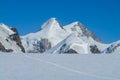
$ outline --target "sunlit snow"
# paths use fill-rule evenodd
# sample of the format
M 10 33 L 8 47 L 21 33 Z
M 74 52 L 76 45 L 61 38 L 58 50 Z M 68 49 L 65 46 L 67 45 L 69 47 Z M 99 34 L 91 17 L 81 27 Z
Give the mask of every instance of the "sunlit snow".
M 17 54 L 5 53 L 0 53 L 0 80 L 120 80 L 120 59 L 120 55 L 116 54 L 109 54 L 111 55 L 105 54 L 98 55 L 86 54 L 67 55 L 63 54 L 61 55 L 59 54 L 38 54 L 23 54 L 15 53 Z

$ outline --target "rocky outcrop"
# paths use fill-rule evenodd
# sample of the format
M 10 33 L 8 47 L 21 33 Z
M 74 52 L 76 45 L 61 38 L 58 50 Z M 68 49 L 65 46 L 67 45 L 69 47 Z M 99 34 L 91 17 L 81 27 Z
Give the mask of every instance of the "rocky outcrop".
M 105 53 L 115 53 L 113 52 L 118 53 L 120 53 L 120 41 L 118 41 L 112 44 L 107 48 L 106 49 L 104 52 Z
M 44 39 L 46 38 L 42 39 L 39 41 L 37 41 L 34 45 L 33 43 L 34 48 L 35 49 L 29 52 L 42 53 L 46 51 L 51 48 L 51 44 L 48 39 Z
M 98 38 L 89 30 L 82 24 L 79 22 L 74 26 L 79 26 L 81 29 L 84 35 L 82 36 L 92 37 L 95 41 L 103 43 L 102 42 L 99 38 Z
M 11 49 L 5 49 L 5 48 L 0 41 L 0 51 L 5 52 L 13 52 L 13 50 Z
M 0 51 L 5 52 L 6 50 L 4 46 L 3 46 L 1 42 L 0 43 Z
M 94 46 L 90 46 L 90 51 L 94 54 L 101 53 L 101 52 L 97 47 L 96 45 L 92 45 Z
M 25 52 L 24 47 L 22 45 L 21 40 L 18 33 L 17 29 L 15 28 L 10 27 L 2 23 L 0 23 L 0 51 L 5 52 L 16 52 L 14 53 L 21 52 Z
M 64 53 L 75 54 L 79 54 L 75 51 L 76 50 L 70 49 Z
M 23 46 L 22 45 L 21 40 L 19 36 L 18 32 L 16 28 L 11 28 L 11 30 L 15 32 L 15 33 L 9 36 L 10 39 L 15 41 L 18 46 L 20 47 L 22 52 L 25 52 L 25 50 Z
M 68 44 L 64 44 L 60 49 L 60 53 L 59 51 L 60 55 L 62 53 L 68 54 L 66 53 L 73 54 L 77 54 L 79 53 L 72 49 L 66 49 L 67 45 Z

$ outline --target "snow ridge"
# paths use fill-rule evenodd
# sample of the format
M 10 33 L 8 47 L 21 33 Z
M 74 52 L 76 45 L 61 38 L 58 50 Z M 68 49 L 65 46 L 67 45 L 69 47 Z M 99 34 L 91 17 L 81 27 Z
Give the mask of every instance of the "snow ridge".
M 51 18 L 45 22 L 41 27 L 41 30 L 36 33 L 32 33 L 24 36 L 22 38 L 23 47 L 24 46 L 26 50 L 26 52 L 35 52 L 39 53 L 40 50 L 41 52 L 41 49 L 48 52 L 49 51 L 61 53 L 63 52 L 64 53 L 92 53 L 94 52 L 91 52 L 90 47 L 91 46 L 97 46 L 95 49 L 99 48 L 99 50 L 103 50 L 103 46 L 102 48 L 98 46 L 102 45 L 104 46 L 104 44 L 90 31 L 82 24 L 79 22 L 75 22 L 65 26 L 62 26 L 56 18 Z M 67 37 L 72 34 L 75 35 L 68 38 Z M 42 45 L 36 46 L 39 43 Z M 95 52 L 98 52 L 93 50 L 91 50 Z M 100 43 L 98 44 L 96 44 L 96 43 Z M 50 48 L 47 47 L 50 46 Z M 62 46 L 57 46 L 60 45 Z M 95 43 L 94 45 L 93 43 L 94 43 Z M 38 49 L 39 51 L 37 51 Z M 58 50 L 55 50 L 56 49 Z

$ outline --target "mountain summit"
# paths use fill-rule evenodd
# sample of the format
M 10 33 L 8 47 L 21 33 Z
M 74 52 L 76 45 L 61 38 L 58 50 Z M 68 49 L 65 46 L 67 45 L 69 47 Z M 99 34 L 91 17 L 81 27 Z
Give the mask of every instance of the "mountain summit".
M 34 53 L 32 52 L 40 53 L 51 51 L 50 53 L 54 52 L 63 53 L 82 53 L 82 51 L 84 51 L 83 53 L 99 53 L 104 49 L 99 46 L 102 46 L 100 45 L 105 46 L 93 33 L 86 28 L 83 24 L 79 22 L 75 22 L 65 26 L 62 26 L 60 22 L 55 18 L 51 18 L 45 22 L 41 27 L 41 30 L 35 33 L 31 33 L 27 35 L 20 37 L 22 38 L 22 42 L 24 47 L 26 51 L 26 52 L 30 52 Z M 75 36 L 70 36 L 70 35 L 74 35 Z M 57 51 L 55 50 L 52 49 L 57 49 Z M 91 50 L 92 48 L 92 52 Z M 86 48 L 88 49 L 85 49 Z
M 56 28 L 54 27 L 59 28 L 61 27 L 62 28 L 61 24 L 59 22 L 56 18 L 50 18 L 49 20 L 44 23 L 41 27 L 41 29 L 48 28 Z
M 103 42 L 98 38 L 89 30 L 81 23 L 77 21 L 78 22 L 74 22 L 66 26 L 63 27 L 68 31 L 68 32 L 73 33 L 77 36 L 80 37 L 86 37 L 84 36 L 89 37 L 90 37 L 96 41 L 99 42 Z
M 70 53 L 75 54 L 87 54 L 109 53 L 120 53 L 120 41 L 115 42 L 110 44 L 106 44 L 104 43 L 89 30 L 81 23 L 77 21 L 67 25 L 63 26 L 61 24 L 56 18 L 51 18 L 45 22 L 41 27 L 40 31 L 39 31 L 35 33 L 31 33 L 20 37 L 18 32 L 16 28 L 13 28 L 8 26 L 4 24 L 0 24 L 0 51 L 5 52 L 18 52 L 35 53 L 48 53 L 55 54 L 53 53 L 64 54 Z

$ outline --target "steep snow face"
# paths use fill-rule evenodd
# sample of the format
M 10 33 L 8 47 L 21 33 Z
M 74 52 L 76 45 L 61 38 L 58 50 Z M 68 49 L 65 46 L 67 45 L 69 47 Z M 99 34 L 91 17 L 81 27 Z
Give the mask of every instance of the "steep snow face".
M 93 42 L 94 40 L 98 42 L 101 42 L 92 32 L 87 29 L 84 25 L 79 22 L 75 22 L 66 26 L 64 26 L 65 30 L 70 33 L 74 33 L 77 37 L 81 38 L 82 37 L 85 41 L 89 42 Z
M 16 33 L 9 28 L 11 27 L 8 27 L 8 26 L 4 24 L 0 24 L 0 44 L 4 47 L 4 51 L 7 52 L 13 52 L 11 51 L 16 52 L 22 52 L 20 47 L 18 46 L 16 41 L 12 40 L 12 37 L 15 37 L 13 35 Z M 2 49 L 2 51 L 3 51 L 3 50 Z
M 68 35 L 66 31 L 64 30 L 60 24 L 55 18 L 52 18 L 50 19 L 42 25 L 41 30 L 39 32 L 30 34 L 27 35 L 22 37 L 22 42 L 24 46 L 26 49 L 26 51 L 28 51 L 32 49 L 33 51 L 35 46 L 33 45 L 35 44 L 41 40 L 42 39 L 47 39 L 48 41 L 49 42 L 50 42 L 51 47 L 55 46 L 57 44 L 61 41 Z
M 90 53 L 89 50 L 89 44 L 87 43 L 83 40 L 77 37 L 73 34 L 71 34 L 62 41 L 54 47 L 49 50 L 46 52 L 44 53 L 79 53 L 82 54 L 80 53 L 84 54 L 82 53 L 86 54 Z
M 58 19 L 53 18 L 49 19 L 46 23 L 43 24 L 41 32 L 43 35 L 43 33 L 46 34 L 42 36 L 44 37 L 50 40 L 50 41 L 52 45 L 53 46 L 54 46 L 61 41 L 68 35 L 66 31 L 62 28 L 61 24 L 56 20 Z
M 120 53 L 120 41 L 116 41 L 118 42 L 115 42 L 109 45 L 109 47 L 104 50 L 104 53 Z

